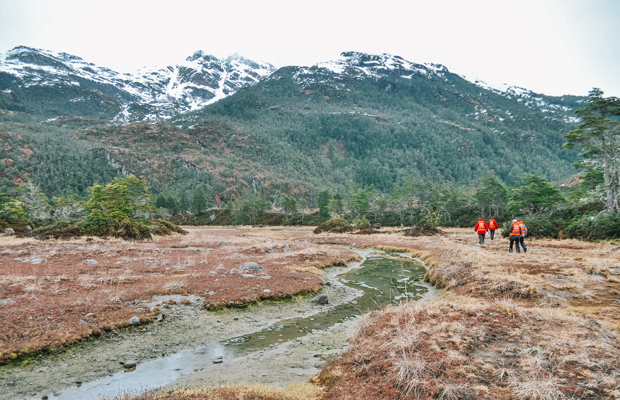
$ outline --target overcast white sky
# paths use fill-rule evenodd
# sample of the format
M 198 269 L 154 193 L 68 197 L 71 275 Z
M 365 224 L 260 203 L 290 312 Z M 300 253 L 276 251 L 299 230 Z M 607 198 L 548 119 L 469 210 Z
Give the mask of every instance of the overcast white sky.
M 0 0 L 0 53 L 20 45 L 71 53 L 89 61 L 122 72 L 130 72 L 142 66 L 163 66 L 175 64 L 199 49 L 219 57 L 237 53 L 252 59 L 266 61 L 278 66 L 291 65 L 308 65 L 337 58 L 340 52 L 351 50 L 373 53 L 393 53 L 411 61 L 440 63 L 457 73 L 474 75 L 489 83 L 508 83 L 551 95 L 573 94 L 584 95 L 593 87 L 600 87 L 609 95 L 620 96 L 620 0 L 465 0 L 353 1 L 325 0 L 302 1 L 280 0 L 245 1 L 77 0 Z

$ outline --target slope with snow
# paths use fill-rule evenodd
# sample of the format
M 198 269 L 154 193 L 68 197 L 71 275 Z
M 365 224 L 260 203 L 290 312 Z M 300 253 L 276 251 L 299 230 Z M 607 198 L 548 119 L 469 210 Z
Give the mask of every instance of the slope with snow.
M 28 91 L 46 89 L 47 96 L 57 95 L 56 100 L 60 103 L 77 103 L 88 101 L 104 103 L 108 101 L 112 110 L 116 106 L 119 111 L 114 120 L 125 122 L 133 120 L 143 120 L 156 121 L 169 118 L 174 115 L 201 108 L 231 94 L 244 87 L 254 84 L 274 71 L 274 67 L 269 64 L 255 62 L 236 55 L 221 60 L 199 50 L 179 64 L 159 69 L 144 69 L 135 74 L 119 73 L 83 60 L 73 55 L 20 46 L 11 50 L 0 57 L 0 74 L 6 74 L 0 81 L 0 88 L 4 93 L 23 92 L 22 98 L 28 97 Z M 82 93 L 74 97 L 67 98 L 67 93 Z M 76 90 L 80 86 L 82 91 Z

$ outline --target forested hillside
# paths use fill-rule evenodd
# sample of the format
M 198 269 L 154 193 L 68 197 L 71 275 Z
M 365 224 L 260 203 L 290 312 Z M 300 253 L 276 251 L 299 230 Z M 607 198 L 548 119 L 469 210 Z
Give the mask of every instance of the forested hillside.
M 72 115 L 49 119 L 0 103 L 0 134 L 4 145 L 0 150 L 0 192 L 14 193 L 16 187 L 29 178 L 50 197 L 74 193 L 83 198 L 87 187 L 108 182 L 115 176 L 131 174 L 145 178 L 152 193 L 169 192 L 188 199 L 198 185 L 203 185 L 211 205 L 233 201 L 246 191 L 258 194 L 273 204 L 279 205 L 285 196 L 304 198 L 313 206 L 320 191 L 343 192 L 346 185 L 373 186 L 384 193 L 411 180 L 427 180 L 457 185 L 473 185 L 481 177 L 492 171 L 508 185 L 518 185 L 526 173 L 534 173 L 556 183 L 567 181 L 576 171 L 570 166 L 577 158 L 577 151 L 562 149 L 564 134 L 574 128 L 574 110 L 582 104 L 583 98 L 568 96 L 553 98 L 518 90 L 498 93 L 469 82 L 441 66 L 414 64 L 390 55 L 373 56 L 356 53 L 344 53 L 340 60 L 311 67 L 285 67 L 259 82 L 202 109 L 179 115 L 165 122 L 141 122 L 123 123 Z

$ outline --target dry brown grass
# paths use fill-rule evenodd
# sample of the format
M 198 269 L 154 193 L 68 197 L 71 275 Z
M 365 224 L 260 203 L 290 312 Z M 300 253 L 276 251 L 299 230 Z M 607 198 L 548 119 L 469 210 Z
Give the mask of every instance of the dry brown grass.
M 381 393 L 383 399 L 415 398 L 456 398 L 543 399 L 547 400 L 576 397 L 591 398 L 608 398 L 619 395 L 620 378 L 614 373 L 620 366 L 620 343 L 617 335 L 607 324 L 570 315 L 564 310 L 555 309 L 550 312 L 526 309 L 518 305 L 513 300 L 502 299 L 494 302 L 466 297 L 453 295 L 432 302 L 406 303 L 370 314 L 361 319 L 350 347 L 339 360 L 327 366 L 315 380 L 315 384 L 328 385 L 326 399 L 347 399 L 372 398 L 373 394 Z
M 284 388 L 276 388 L 260 384 L 223 385 L 216 387 L 180 389 L 170 392 L 166 390 L 157 390 L 145 393 L 136 398 L 143 400 L 317 400 L 321 398 L 322 392 L 315 386 L 308 383 L 297 383 Z M 135 395 L 127 395 L 114 398 L 117 400 L 125 400 L 136 399 Z

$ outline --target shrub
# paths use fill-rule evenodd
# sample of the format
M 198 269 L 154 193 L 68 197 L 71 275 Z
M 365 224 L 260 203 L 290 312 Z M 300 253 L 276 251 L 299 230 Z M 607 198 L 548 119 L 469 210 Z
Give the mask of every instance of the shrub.
M 592 214 L 573 219 L 565 230 L 569 237 L 590 240 L 616 239 L 620 237 L 620 214 L 604 215 L 592 215 Z
M 189 233 L 178 226 L 170 222 L 159 219 L 152 219 L 150 229 L 153 234 L 163 236 L 170 235 L 173 233 L 183 234 L 184 235 Z
M 541 215 L 533 215 L 524 219 L 525 224 L 528 230 L 528 237 L 543 238 L 557 238 L 558 236 L 559 229 L 557 221 L 553 221 L 548 214 L 543 214 Z
M 331 232 L 340 233 L 349 232 L 355 229 L 345 220 L 340 218 L 338 219 L 333 219 L 323 223 L 318 226 L 313 232 L 317 234 L 324 232 Z

